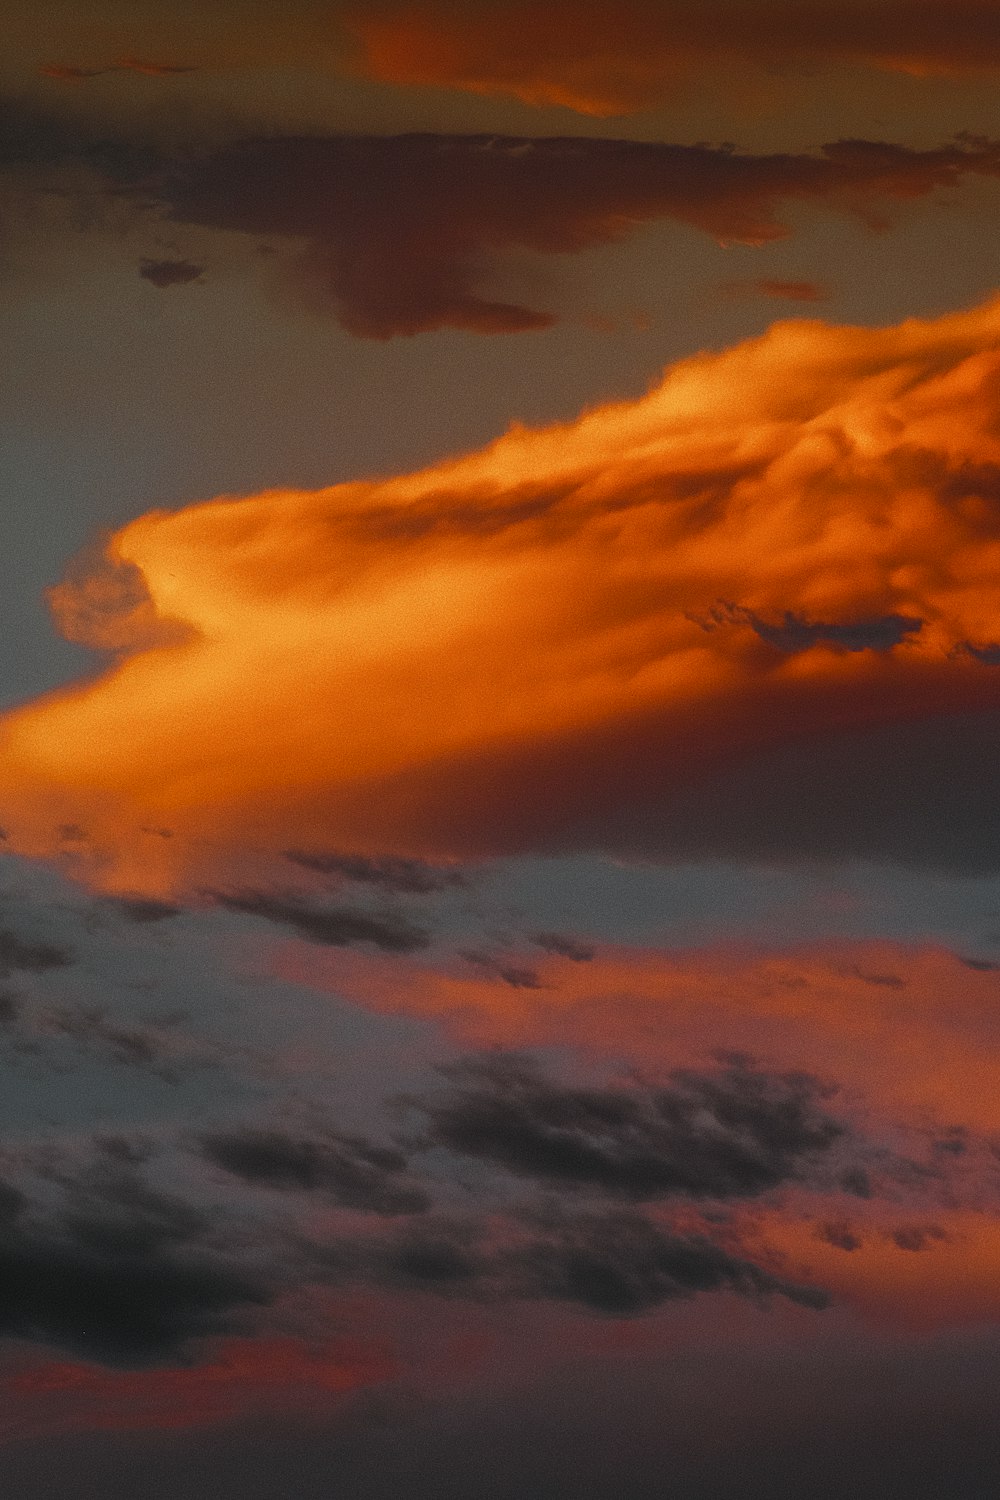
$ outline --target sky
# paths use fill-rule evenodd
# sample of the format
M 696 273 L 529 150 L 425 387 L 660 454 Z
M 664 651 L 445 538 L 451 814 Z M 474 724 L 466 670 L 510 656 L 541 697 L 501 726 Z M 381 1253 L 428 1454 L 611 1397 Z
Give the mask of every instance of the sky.
M 991 0 L 552 0 L 172 0 L 12 0 L 0 69 L 0 1068 L 0 1445 L 8 1499 L 370 1500 L 988 1500 L 1000 1469 L 993 1389 L 1000 1350 L 1000 408 L 1000 7 Z

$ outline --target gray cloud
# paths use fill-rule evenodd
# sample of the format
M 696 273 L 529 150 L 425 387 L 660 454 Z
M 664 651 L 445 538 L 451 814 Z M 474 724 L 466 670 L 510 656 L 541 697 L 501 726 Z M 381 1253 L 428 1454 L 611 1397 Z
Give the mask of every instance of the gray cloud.
M 677 1071 L 664 1087 L 599 1088 L 565 1085 L 549 1079 L 532 1062 L 515 1056 L 499 1055 L 457 1064 L 445 1070 L 450 1086 L 440 1095 L 413 1101 L 426 1122 L 426 1143 L 492 1163 L 520 1176 L 569 1187 L 589 1188 L 638 1201 L 674 1196 L 732 1198 L 751 1197 L 802 1176 L 824 1156 L 845 1131 L 820 1105 L 827 1093 L 816 1079 L 804 1074 L 767 1074 L 737 1060 L 713 1072 Z
M 287 851 L 286 858 L 304 869 L 401 894 L 426 894 L 465 884 L 465 878 L 459 869 L 432 865 L 420 859 L 387 856 L 378 858 L 363 855 L 331 852 L 295 851 Z
M 767 622 L 750 610 L 730 602 L 722 602 L 711 611 L 707 620 L 699 621 L 706 629 L 726 624 L 747 624 L 763 642 L 787 654 L 793 654 L 808 650 L 816 644 L 824 644 L 848 653 L 866 650 L 890 651 L 923 628 L 923 620 L 896 614 L 873 617 L 851 622 L 811 622 L 791 611 L 785 611 L 779 623 Z
M 213 900 L 227 909 L 258 917 L 290 928 L 303 938 L 319 944 L 342 947 L 358 944 L 369 944 L 389 952 L 408 953 L 427 947 L 430 937 L 425 930 L 394 914 L 376 915 L 362 911 L 343 908 L 323 909 L 310 906 L 295 898 L 260 891 L 210 892 Z
M 542 989 L 542 981 L 534 969 L 511 961 L 499 955 L 475 949 L 464 948 L 459 950 L 459 956 L 474 967 L 491 977 L 496 978 L 514 989 Z
M 588 944 L 582 943 L 578 939 L 554 932 L 544 931 L 531 933 L 531 941 L 543 950 L 568 959 L 574 962 L 589 962 L 594 958 L 595 949 Z
M 821 1290 L 784 1281 L 750 1261 L 734 1255 L 704 1236 L 665 1231 L 644 1217 L 631 1213 L 607 1213 L 564 1220 L 551 1234 L 537 1238 L 519 1257 L 526 1278 L 525 1289 L 539 1296 L 578 1303 L 593 1310 L 618 1317 L 635 1316 L 664 1303 L 698 1293 L 728 1291 L 752 1297 L 778 1293 L 805 1306 L 821 1310 L 830 1300 Z
M 206 1160 L 249 1183 L 286 1190 L 321 1192 L 342 1207 L 387 1215 L 422 1213 L 431 1205 L 428 1195 L 409 1175 L 407 1158 L 397 1150 L 353 1136 L 332 1132 L 313 1138 L 272 1129 L 245 1128 L 208 1132 L 199 1138 L 199 1148 Z
M 13 971 L 21 971 L 39 973 L 68 966 L 73 962 L 72 952 L 67 948 L 54 944 L 26 939 L 8 929 L 0 929 L 0 974 L 9 974 Z

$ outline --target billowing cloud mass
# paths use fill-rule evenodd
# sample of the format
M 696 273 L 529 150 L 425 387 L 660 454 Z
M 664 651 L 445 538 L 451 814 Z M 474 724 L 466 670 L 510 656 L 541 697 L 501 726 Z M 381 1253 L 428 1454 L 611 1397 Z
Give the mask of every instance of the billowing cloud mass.
M 816 5 L 777 0 L 751 7 L 736 0 L 692 0 L 667 6 L 654 0 L 624 0 L 610 26 L 606 8 L 592 0 L 570 5 L 561 0 L 539 6 L 517 0 L 456 4 L 438 0 L 398 0 L 381 6 L 358 4 L 348 10 L 348 23 L 362 44 L 367 71 L 383 81 L 457 88 L 480 94 L 509 95 L 533 105 L 562 105 L 593 116 L 623 114 L 660 102 L 671 90 L 712 65 L 755 64 L 764 69 L 809 65 L 852 64 L 919 76 L 987 73 L 1000 67 L 1000 18 L 991 0 L 888 0 L 831 0 Z
M 52 608 L 76 638 L 116 652 L 103 674 L 7 714 L 2 727 L 2 815 L 14 848 L 62 855 L 111 887 L 162 894 L 197 846 L 203 875 L 242 848 L 435 857 L 579 846 L 664 853 L 679 849 L 889 854 L 933 863 L 997 867 L 994 753 L 1000 704 L 996 578 L 1000 547 L 1000 303 L 881 330 L 789 321 L 750 343 L 676 364 L 649 395 L 543 431 L 515 429 L 486 449 L 409 476 L 199 504 L 138 517 L 109 540 L 102 561 L 52 591 Z

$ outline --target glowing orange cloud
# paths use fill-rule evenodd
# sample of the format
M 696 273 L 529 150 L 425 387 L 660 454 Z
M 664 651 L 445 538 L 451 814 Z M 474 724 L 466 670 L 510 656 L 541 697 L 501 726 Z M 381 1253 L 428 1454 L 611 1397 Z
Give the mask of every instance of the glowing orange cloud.
M 66 824 L 106 884 L 163 888 L 199 839 L 224 848 L 353 848 L 450 855 L 585 844 L 627 848 L 670 838 L 672 797 L 766 750 L 1000 707 L 1000 676 L 990 663 L 1000 635 L 1000 301 L 969 312 L 877 330 L 790 321 L 741 346 L 681 361 L 648 395 L 543 431 L 515 429 L 486 449 L 412 475 L 154 511 L 128 524 L 50 594 L 55 615 L 70 636 L 116 654 L 104 673 L 11 712 L 0 722 L 0 814 L 15 849 L 52 854 Z M 137 836 L 145 827 L 184 837 Z M 838 775 L 851 796 L 853 771 Z
M 610 18 L 607 8 L 595 3 L 530 5 L 521 0 L 461 5 L 430 2 L 348 7 L 347 23 L 361 44 L 365 70 L 375 78 L 394 83 L 456 88 L 479 94 L 512 96 L 532 105 L 559 105 L 594 116 L 624 114 L 658 103 L 671 87 L 714 65 L 774 67 L 783 64 L 852 64 L 922 76 L 989 71 L 1000 67 L 1000 31 L 996 8 L 986 0 L 920 3 L 909 0 L 839 0 L 814 6 L 773 1 L 752 7 L 720 0 L 666 6 L 656 0 L 625 0 Z

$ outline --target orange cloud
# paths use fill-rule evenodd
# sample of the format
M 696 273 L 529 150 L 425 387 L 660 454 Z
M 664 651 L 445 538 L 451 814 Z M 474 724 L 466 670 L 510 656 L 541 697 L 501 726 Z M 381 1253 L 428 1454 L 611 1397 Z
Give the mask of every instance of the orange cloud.
M 996 854 L 978 784 L 944 775 L 941 757 L 972 756 L 989 797 L 1000 678 L 988 658 L 1000 634 L 996 580 L 1000 555 L 1000 301 L 969 312 L 877 330 L 788 321 L 748 344 L 679 362 L 644 399 L 597 409 L 562 427 L 512 431 L 482 451 L 397 478 L 215 501 L 140 516 L 109 539 L 100 565 L 85 567 L 52 592 L 53 609 L 72 637 L 118 653 L 105 672 L 7 714 L 0 725 L 1 814 L 16 849 L 54 853 L 58 826 L 75 825 L 105 883 L 159 889 L 210 848 L 349 849 L 449 856 L 574 846 L 660 850 L 731 836 L 712 809 L 713 787 L 776 753 L 798 755 L 803 787 L 818 755 L 823 789 L 801 810 L 805 841 L 889 839 L 886 850 L 960 864 L 965 833 L 988 863 Z M 745 800 L 795 846 L 795 781 L 785 769 L 769 791 Z M 983 732 L 956 734 L 948 715 L 979 713 Z M 169 829 L 183 838 L 139 837 L 138 828 Z
M 998 1319 L 1000 1250 L 996 1143 L 1000 1136 L 1000 1106 L 994 1084 L 1000 1064 L 1000 1045 L 995 1020 L 1000 999 L 1000 969 L 972 968 L 945 949 L 873 943 L 813 945 L 768 952 L 736 945 L 684 950 L 603 947 L 588 964 L 550 954 L 517 957 L 536 972 L 534 988 L 520 986 L 466 964 L 392 960 L 281 943 L 264 954 L 264 966 L 275 975 L 383 1012 L 435 1018 L 461 1046 L 562 1049 L 654 1079 L 679 1065 L 699 1067 L 712 1051 L 747 1053 L 770 1072 L 810 1072 L 838 1086 L 828 1108 L 875 1146 L 861 1170 L 823 1184 L 789 1185 L 765 1204 L 739 1207 L 731 1223 L 738 1243 L 762 1265 L 801 1284 L 818 1286 L 877 1323 L 916 1328 Z
M 780 1254 L 785 1273 L 810 1278 L 836 1298 L 855 1307 L 875 1322 L 916 1329 L 1000 1321 L 1000 1223 L 995 1214 L 950 1211 L 938 1215 L 931 1234 L 914 1233 L 911 1250 L 903 1233 L 903 1246 L 885 1232 L 866 1233 L 857 1249 L 846 1252 L 818 1237 L 806 1222 L 771 1216 L 761 1231 L 767 1246 Z
M 874 943 L 814 945 L 774 952 L 735 945 L 702 949 L 602 948 L 588 964 L 550 954 L 518 957 L 534 971 L 536 983 L 530 989 L 468 964 L 380 958 L 292 943 L 273 946 L 263 963 L 282 979 L 333 992 L 374 1010 L 439 1018 L 464 1045 L 520 1047 L 570 1046 L 654 1069 L 701 1062 L 714 1049 L 751 1053 L 769 1068 L 820 1071 L 880 1118 L 917 1125 L 961 1126 L 988 1137 L 1000 1131 L 1000 1102 L 991 1083 L 1000 1065 L 995 1019 L 1000 1000 L 1000 970 L 970 968 L 946 949 Z
M 923 76 L 989 72 L 1000 66 L 1000 29 L 996 7 L 987 0 L 869 2 L 856 0 L 804 6 L 776 0 L 751 7 L 729 0 L 664 6 L 653 0 L 626 0 L 610 18 L 607 8 L 594 3 L 533 5 L 515 0 L 500 4 L 449 4 L 426 2 L 356 6 L 347 11 L 347 24 L 360 42 L 365 72 L 386 82 L 456 88 L 478 94 L 512 96 L 532 105 L 560 105 L 595 117 L 627 113 L 658 103 L 676 85 L 714 65 L 760 66 L 850 64 Z

